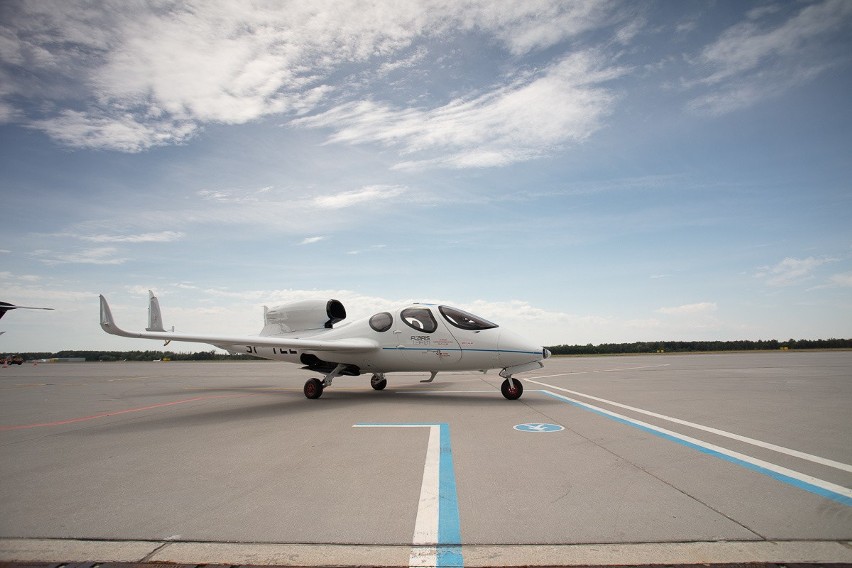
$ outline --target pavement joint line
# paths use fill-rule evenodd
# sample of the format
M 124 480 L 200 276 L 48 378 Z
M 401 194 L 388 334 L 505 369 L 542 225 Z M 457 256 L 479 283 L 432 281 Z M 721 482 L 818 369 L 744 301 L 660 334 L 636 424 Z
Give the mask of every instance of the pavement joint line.
M 170 545 L 172 541 L 164 541 L 161 545 L 157 547 L 139 561 L 142 562 L 147 562 L 157 554 Z
M 66 563 L 80 562 L 169 563 L 189 565 L 216 564 L 256 566 L 408 566 L 410 545 L 386 545 L 323 543 L 310 544 L 205 542 L 187 541 L 143 541 L 0 538 L 0 562 L 9 563 L 55 562 Z M 490 566 L 566 566 L 681 565 L 749 563 L 818 563 L 825 564 L 852 563 L 852 547 L 847 540 L 777 541 L 698 541 L 692 542 L 506 545 L 480 544 L 463 545 L 464 566 L 475 568 Z

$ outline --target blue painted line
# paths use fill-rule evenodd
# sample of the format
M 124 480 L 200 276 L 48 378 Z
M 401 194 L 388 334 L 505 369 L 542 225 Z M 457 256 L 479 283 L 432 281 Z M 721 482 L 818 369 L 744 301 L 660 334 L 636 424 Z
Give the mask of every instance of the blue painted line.
M 422 347 L 383 347 L 382 350 L 399 351 L 435 351 L 458 352 L 475 352 L 498 353 L 510 353 L 536 355 L 540 355 L 541 351 L 500 350 L 502 349 L 461 349 L 457 348 L 435 347 L 424 348 Z
M 696 450 L 702 453 L 716 457 L 796 487 L 845 505 L 852 506 L 852 500 L 848 497 L 809 483 L 765 468 L 696 444 L 633 422 L 628 420 L 607 414 L 591 407 L 546 390 L 540 390 L 544 394 L 609 419 L 635 428 L 662 438 Z
M 450 566 L 463 566 L 463 559 L 461 549 L 461 537 L 456 485 L 450 438 L 449 425 L 443 422 L 440 426 L 439 500 L 438 542 L 436 564 L 441 567 Z

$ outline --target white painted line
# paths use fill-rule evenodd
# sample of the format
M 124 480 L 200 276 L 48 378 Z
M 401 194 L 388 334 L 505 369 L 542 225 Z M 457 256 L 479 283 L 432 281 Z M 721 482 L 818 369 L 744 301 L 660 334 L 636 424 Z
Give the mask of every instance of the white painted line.
M 621 371 L 650 369 L 670 366 L 670 363 L 663 364 L 646 366 L 627 367 L 599 370 L 589 370 L 568 372 L 550 375 L 539 376 L 526 378 L 522 377 L 526 380 L 551 378 L 594 373 L 604 373 Z
M 434 425 L 429 427 L 430 430 L 415 526 L 412 543 L 416 548 L 412 548 L 409 565 L 420 567 L 435 566 L 437 562 L 437 555 L 439 511 L 440 426 Z
M 852 506 L 852 490 L 842 486 L 731 450 L 638 420 L 559 394 L 542 389 L 544 394 L 590 410 L 599 414 L 610 417 L 620 422 L 640 428 L 668 439 L 719 457 L 723 457 L 729 461 L 767 475 L 789 484 L 822 496 L 827 497 L 843 504 Z
M 715 428 L 695 423 L 616 402 L 548 384 L 532 379 L 525 380 L 543 386 L 610 405 L 696 429 L 756 446 L 844 471 L 852 472 L 852 465 L 814 455 L 725 431 Z
M 483 390 L 444 390 L 423 388 L 418 390 L 394 390 L 393 392 L 401 394 L 468 394 L 472 393 L 477 394 L 490 393 L 494 393 L 495 389 Z

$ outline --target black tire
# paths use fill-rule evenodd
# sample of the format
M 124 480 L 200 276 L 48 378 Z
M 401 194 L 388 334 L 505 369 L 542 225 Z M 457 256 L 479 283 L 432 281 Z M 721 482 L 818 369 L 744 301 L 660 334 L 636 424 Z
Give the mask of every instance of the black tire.
M 523 385 L 516 379 L 514 379 L 510 382 L 507 378 L 501 385 L 501 392 L 506 399 L 511 400 L 516 400 L 520 398 L 523 392 Z
M 387 380 L 383 378 L 378 380 L 371 378 L 370 384 L 374 390 L 380 391 L 385 389 L 387 385 Z
M 324 388 L 322 382 L 318 379 L 314 378 L 310 379 L 305 383 L 303 391 L 305 395 L 308 399 L 317 399 L 321 397 Z

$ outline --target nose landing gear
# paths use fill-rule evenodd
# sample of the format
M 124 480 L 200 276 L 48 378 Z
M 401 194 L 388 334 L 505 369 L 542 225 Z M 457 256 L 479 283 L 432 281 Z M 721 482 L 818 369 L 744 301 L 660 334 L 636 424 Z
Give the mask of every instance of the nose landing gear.
M 501 383 L 501 392 L 506 399 L 511 400 L 516 400 L 520 398 L 523 392 L 523 385 L 519 380 L 509 377 Z

